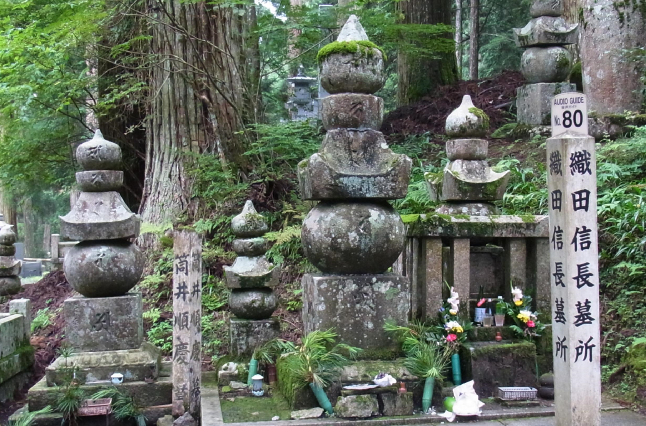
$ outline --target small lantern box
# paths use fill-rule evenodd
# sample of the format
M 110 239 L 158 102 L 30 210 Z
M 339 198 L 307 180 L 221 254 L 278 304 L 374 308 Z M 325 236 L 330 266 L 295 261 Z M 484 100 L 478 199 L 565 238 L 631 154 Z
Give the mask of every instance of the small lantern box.
M 537 392 L 537 388 L 527 387 L 498 387 L 498 397 L 504 400 L 532 400 L 536 399 Z

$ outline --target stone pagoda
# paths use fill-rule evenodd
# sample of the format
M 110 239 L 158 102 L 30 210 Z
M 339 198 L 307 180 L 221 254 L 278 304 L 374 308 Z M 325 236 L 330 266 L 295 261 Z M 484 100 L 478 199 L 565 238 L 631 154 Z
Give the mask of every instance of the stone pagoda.
M 387 349 L 395 344 L 383 330 L 384 321 L 391 320 L 403 325 L 407 322 L 409 311 L 409 280 L 405 277 L 386 273 L 403 249 L 406 236 L 404 226 L 398 214 L 387 201 L 405 197 L 412 163 L 407 156 L 393 153 L 379 130 L 383 115 L 383 99 L 372 95 L 384 85 L 384 57 L 381 50 L 371 42 L 354 14 L 348 20 L 336 41 L 323 47 L 318 55 L 322 85 L 331 95 L 322 100 L 322 121 L 327 132 L 319 152 L 299 164 L 298 173 L 302 199 L 320 201 L 305 217 L 302 228 L 302 244 L 306 256 L 322 273 L 304 275 L 302 283 L 304 303 L 303 312 L 304 332 L 335 327 L 341 342 L 367 349 Z
M 238 355 L 250 354 L 258 347 L 267 341 L 278 336 L 280 331 L 278 319 L 271 317 L 277 306 L 277 299 L 272 288 L 277 286 L 280 270 L 269 262 L 264 255 L 267 250 L 267 242 L 262 236 L 267 232 L 268 228 L 266 221 L 262 215 L 258 214 L 253 205 L 252 201 L 248 200 L 245 204 L 243 211 L 232 219 L 232 229 L 238 239 L 233 241 L 233 249 L 238 255 L 233 265 L 224 267 L 227 288 L 231 289 L 229 304 L 231 312 L 236 316 L 230 320 L 231 353 Z
M 21 281 L 20 277 L 21 267 L 21 262 L 15 259 L 16 249 L 14 245 L 16 241 L 16 235 L 13 230 L 13 225 L 9 225 L 0 219 L 0 296 L 15 294 L 19 292 L 21 288 Z
M 485 216 L 496 213 L 496 208 L 491 202 L 502 199 L 509 179 L 508 172 L 498 173 L 492 170 L 487 161 L 488 147 L 488 140 L 478 138 L 484 136 L 489 127 L 489 119 L 485 113 L 474 106 L 469 95 L 464 95 L 461 105 L 448 116 L 446 122 L 446 135 L 452 138 L 446 142 L 446 151 L 449 162 L 446 166 L 442 175 L 427 175 L 427 182 L 431 199 L 435 201 L 446 201 L 436 211 L 442 214 L 457 214 L 473 216 Z
M 117 144 L 107 141 L 98 130 L 93 138 L 77 147 L 76 159 L 84 170 L 76 174 L 76 180 L 81 192 L 71 211 L 61 218 L 61 237 L 81 241 L 65 255 L 63 267 L 68 283 L 80 294 L 64 301 L 65 336 L 72 350 L 71 355 L 58 357 L 46 370 L 45 378 L 29 390 L 30 410 L 37 410 L 48 403 L 58 386 L 68 386 L 73 379 L 90 392 L 122 378 L 123 389 L 134 397 L 137 404 L 144 407 L 171 403 L 170 380 L 158 381 L 161 364 L 161 358 L 159 350 L 143 340 L 142 298 L 140 293 L 130 293 L 142 274 L 144 263 L 144 256 L 131 240 L 139 235 L 140 217 L 130 211 L 117 191 L 123 183 L 123 172 L 116 169 L 121 165 L 121 149 Z
M 576 91 L 576 85 L 567 82 L 571 68 L 572 60 L 571 54 L 564 46 L 576 43 L 578 24 L 569 24 L 561 16 L 563 12 L 563 0 L 535 0 L 530 9 L 531 19 L 525 27 L 514 29 L 514 37 L 517 46 L 525 49 L 521 59 L 521 72 L 529 84 L 523 86 L 517 89 L 517 117 L 518 123 L 536 126 L 541 125 L 550 125 L 551 119 L 551 108 L 550 101 L 556 94 Z
M 292 121 L 300 121 L 312 118 L 317 118 L 319 111 L 318 104 L 318 100 L 312 98 L 311 87 L 318 79 L 306 76 L 301 65 L 296 76 L 288 78 L 287 80 L 293 90 L 293 94 L 285 105 L 289 112 Z

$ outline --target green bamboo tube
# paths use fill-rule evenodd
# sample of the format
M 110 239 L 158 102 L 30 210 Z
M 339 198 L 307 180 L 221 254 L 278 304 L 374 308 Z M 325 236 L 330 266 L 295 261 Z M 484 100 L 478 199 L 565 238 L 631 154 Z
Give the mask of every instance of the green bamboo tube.
M 433 377 L 427 377 L 425 383 L 423 393 L 422 404 L 423 412 L 426 413 L 430 407 L 433 395 L 434 386 L 435 380 Z
M 456 387 L 462 384 L 461 368 L 460 363 L 460 359 L 459 354 L 456 353 L 451 356 L 452 369 L 453 383 Z
M 252 358 L 249 364 L 249 369 L 247 383 L 248 386 L 252 386 L 252 378 L 257 372 L 258 364 L 258 360 Z
M 332 405 L 323 389 L 315 383 L 310 383 L 309 385 L 313 392 L 318 402 L 320 407 L 324 409 L 331 416 L 334 412 Z

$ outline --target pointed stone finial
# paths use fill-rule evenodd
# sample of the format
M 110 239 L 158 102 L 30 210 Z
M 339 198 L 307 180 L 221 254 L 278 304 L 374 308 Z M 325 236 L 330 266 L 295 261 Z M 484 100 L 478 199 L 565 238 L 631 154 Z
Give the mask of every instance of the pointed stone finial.
M 351 15 L 346 22 L 341 31 L 336 41 L 344 42 L 351 41 L 369 41 L 368 37 L 363 27 L 359 21 L 357 15 Z
M 100 130 L 97 130 L 92 139 L 83 143 L 77 148 L 76 155 L 77 160 L 84 170 L 115 170 L 119 168 L 121 161 L 121 150 L 119 146 L 112 142 L 105 140 Z
M 453 137 L 461 137 L 484 136 L 489 127 L 489 118 L 483 111 L 474 105 L 469 95 L 464 95 L 461 105 L 452 112 L 447 118 L 445 128 L 447 135 Z
M 268 231 L 268 227 L 266 221 L 263 216 L 258 213 L 257 212 L 251 200 L 247 200 L 241 213 L 232 219 L 232 229 L 235 235 L 242 238 L 257 237 L 261 236 Z

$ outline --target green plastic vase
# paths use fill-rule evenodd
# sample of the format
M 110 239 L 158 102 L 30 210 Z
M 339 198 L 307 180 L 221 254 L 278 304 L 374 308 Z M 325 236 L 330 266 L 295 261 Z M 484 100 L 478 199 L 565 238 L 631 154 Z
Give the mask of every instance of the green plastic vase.
M 458 353 L 451 355 L 452 370 L 453 382 L 455 386 L 458 386 L 462 384 L 461 368 L 460 363 L 460 357 Z
M 433 377 L 427 377 L 425 383 L 423 393 L 422 404 L 423 412 L 426 413 L 431 405 L 433 395 L 435 380 Z
M 258 364 L 258 360 L 252 358 L 249 364 L 249 369 L 247 383 L 248 386 L 252 386 L 252 377 L 256 375 L 257 374 Z
M 334 412 L 332 405 L 324 390 L 318 385 L 314 383 L 310 383 L 309 385 L 313 392 L 318 402 L 320 407 L 324 409 L 331 416 Z

